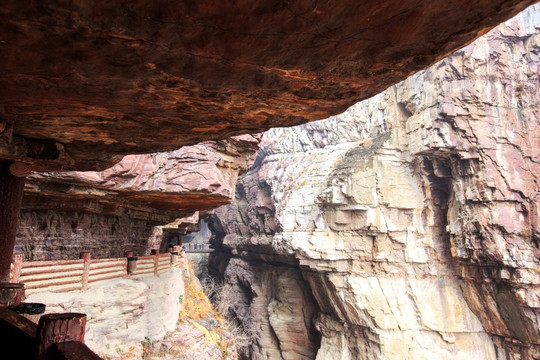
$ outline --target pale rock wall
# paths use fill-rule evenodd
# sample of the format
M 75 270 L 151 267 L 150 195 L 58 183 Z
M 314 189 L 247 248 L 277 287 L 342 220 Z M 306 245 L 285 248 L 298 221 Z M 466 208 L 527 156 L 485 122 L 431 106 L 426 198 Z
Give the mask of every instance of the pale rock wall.
M 316 359 L 531 359 L 540 357 L 540 256 L 539 247 L 540 109 L 539 53 L 540 49 L 540 7 L 536 5 L 441 62 L 368 100 L 354 106 L 340 116 L 294 128 L 276 129 L 267 132 L 254 167 L 239 182 L 235 204 L 218 209 L 214 218 L 215 246 L 227 256 L 212 261 L 227 283 L 236 284 L 234 268 L 226 268 L 227 260 L 237 268 L 254 261 L 272 262 L 271 271 L 261 264 L 253 279 L 262 279 L 282 264 L 298 264 L 320 310 L 313 322 L 322 337 Z M 264 312 L 238 317 L 245 324 L 268 322 L 271 317 Z M 277 350 L 284 359 L 295 357 L 274 346 L 273 350 L 253 347 L 254 358 L 271 358 L 263 353 Z M 253 302 L 238 302 L 236 313 L 252 308 Z M 283 312 L 288 316 L 300 323 L 303 312 Z M 248 284 L 251 290 L 266 282 L 259 280 Z M 266 296 L 279 297 L 278 289 Z
M 38 292 L 26 298 L 25 302 L 45 303 L 47 313 L 79 312 L 87 315 L 85 342 L 90 348 L 101 356 L 106 356 L 110 358 L 118 358 L 124 353 L 129 353 L 137 358 L 142 358 L 142 340 L 153 341 L 162 339 L 170 332 L 175 330 L 181 306 L 179 297 L 184 295 L 184 279 L 183 270 L 175 267 L 156 277 L 150 276 L 139 279 L 119 279 L 104 281 L 90 286 L 88 290 L 84 292 L 54 293 L 50 292 Z

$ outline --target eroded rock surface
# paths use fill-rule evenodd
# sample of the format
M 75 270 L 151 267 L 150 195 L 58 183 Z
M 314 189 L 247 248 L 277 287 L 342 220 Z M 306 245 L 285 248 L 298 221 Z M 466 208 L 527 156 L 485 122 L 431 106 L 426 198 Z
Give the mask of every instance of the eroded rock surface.
M 275 129 L 266 133 L 255 166 L 240 180 L 235 204 L 217 209 L 215 218 L 216 246 L 227 256 L 214 262 L 226 281 L 240 289 L 234 268 L 245 268 L 254 261 L 272 263 L 268 273 L 278 266 L 289 267 L 297 261 L 320 310 L 313 320 L 322 337 L 316 359 L 534 359 L 540 357 L 540 254 L 539 250 L 540 102 L 539 54 L 540 50 L 540 8 L 536 5 L 434 66 L 335 117 L 290 129 Z M 265 312 L 238 317 L 244 324 L 271 322 Z M 261 299 L 253 298 L 250 303 L 238 302 L 236 311 L 241 315 Z M 253 346 L 254 358 L 267 359 L 269 350 Z M 248 293 L 266 282 L 243 283 Z M 274 346 L 284 359 L 295 357 Z M 263 264 L 255 280 L 267 276 Z M 292 312 L 299 324 L 302 320 L 303 312 Z M 271 302 L 280 297 L 277 291 L 269 294 Z
M 182 146 L 248 133 L 256 133 L 274 126 L 293 125 L 339 113 L 359 100 L 372 96 L 450 53 L 531 4 L 536 0 L 420 1 L 416 0 L 356 1 L 325 2 L 306 0 L 290 2 L 268 1 L 180 1 L 158 0 L 111 1 L 100 3 L 85 1 L 29 1 L 5 0 L 0 6 L 0 93 L 1 105 L 0 160 L 23 160 L 39 171 L 63 170 L 102 170 L 120 159 L 118 155 L 174 150 Z
M 143 340 L 161 340 L 176 332 L 179 312 L 182 306 L 178 297 L 184 295 L 184 289 L 185 269 L 174 268 L 156 277 L 150 276 L 137 279 L 124 278 L 104 281 L 93 285 L 85 292 L 78 291 L 66 293 L 38 292 L 28 297 L 26 301 L 46 304 L 46 313 L 80 312 L 87 315 L 87 328 L 84 342 L 95 352 L 108 359 L 143 359 Z
M 94 257 L 122 257 L 125 250 L 131 250 L 138 254 L 147 253 L 150 248 L 160 249 L 164 232 L 176 230 L 179 234 L 190 229 L 199 222 L 199 213 L 231 202 L 234 196 L 236 181 L 239 174 L 247 170 L 253 162 L 260 136 L 242 135 L 226 140 L 185 147 L 173 152 L 126 156 L 120 163 L 102 172 L 73 172 L 33 173 L 27 180 L 17 239 L 16 250 L 24 253 L 29 260 L 78 258 L 79 251 L 91 251 Z
M 319 345 L 319 336 L 313 324 L 312 319 L 319 310 L 307 283 L 302 277 L 300 270 L 294 267 L 274 266 L 270 264 L 253 261 L 248 262 L 233 257 L 228 264 L 225 275 L 227 283 L 222 290 L 222 300 L 228 304 L 229 315 L 234 316 L 240 323 L 250 339 L 248 346 L 238 349 L 243 359 L 314 359 Z

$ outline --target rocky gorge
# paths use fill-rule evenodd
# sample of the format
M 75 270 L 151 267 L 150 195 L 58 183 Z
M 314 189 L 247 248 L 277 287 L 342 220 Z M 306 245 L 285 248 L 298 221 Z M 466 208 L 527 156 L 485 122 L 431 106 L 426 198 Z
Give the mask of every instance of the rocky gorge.
M 178 2 L 136 0 L 129 9 L 119 1 L 89 6 L 85 1 L 40 3 L 34 7 L 8 2 L 0 5 L 1 51 L 0 157 L 5 161 L 0 170 L 0 260 L 11 259 L 14 216 L 19 218 L 15 249 L 27 261 L 78 259 L 80 252 L 91 253 L 99 272 L 100 260 L 164 252 L 188 233 L 211 229 L 213 249 L 207 268 L 222 285 L 218 290 L 219 305 L 245 341 L 237 343 L 212 311 L 200 312 L 208 302 L 188 265 L 143 280 L 125 274 L 80 292 L 31 294 L 29 301 L 45 302 L 51 312 L 79 311 L 88 315 L 88 345 L 106 359 L 166 358 L 225 359 L 540 359 L 540 272 L 538 199 L 540 8 L 536 5 L 488 33 L 490 28 L 536 1 L 380 2 L 300 3 Z M 292 128 L 276 128 L 262 135 L 256 133 L 278 125 L 293 125 L 333 115 L 370 96 L 338 116 Z M 10 276 L 14 267 L 6 260 L 0 266 L 1 277 Z M 444 57 L 482 34 L 486 34 L 449 57 Z M 197 313 L 197 320 L 185 316 L 185 312 Z
M 216 209 L 211 221 L 216 251 L 211 257 L 210 268 L 238 298 L 228 310 L 253 336 L 253 344 L 241 350 L 244 359 L 540 359 L 540 225 L 539 221 L 540 135 L 540 8 L 537 4 L 440 62 L 333 118 L 296 127 L 273 129 L 265 133 L 254 166 L 238 180 L 235 203 Z

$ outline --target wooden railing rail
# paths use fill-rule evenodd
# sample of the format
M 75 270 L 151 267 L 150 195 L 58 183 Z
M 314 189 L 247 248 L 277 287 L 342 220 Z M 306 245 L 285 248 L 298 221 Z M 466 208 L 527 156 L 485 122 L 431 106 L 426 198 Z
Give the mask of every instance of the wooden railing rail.
M 180 266 L 183 253 L 180 245 L 170 249 L 172 252 L 160 254 L 153 250 L 151 255 L 133 257 L 133 252 L 127 250 L 126 257 L 105 259 L 92 259 L 90 252 L 82 252 L 79 260 L 30 261 L 26 262 L 22 261 L 22 255 L 18 254 L 14 255 L 11 271 L 11 281 L 25 283 L 26 294 L 43 291 L 64 292 L 78 290 L 86 291 L 91 284 L 111 279 L 131 277 L 138 278 L 152 275 L 156 276 L 172 267 Z

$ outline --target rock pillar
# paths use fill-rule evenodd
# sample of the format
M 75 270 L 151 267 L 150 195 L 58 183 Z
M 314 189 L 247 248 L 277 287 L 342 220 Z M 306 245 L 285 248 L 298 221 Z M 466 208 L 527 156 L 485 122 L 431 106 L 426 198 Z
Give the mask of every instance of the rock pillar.
M 10 268 L 14 250 L 19 213 L 22 201 L 25 178 L 31 171 L 27 165 L 20 163 L 0 163 L 0 281 L 5 282 L 10 282 Z

